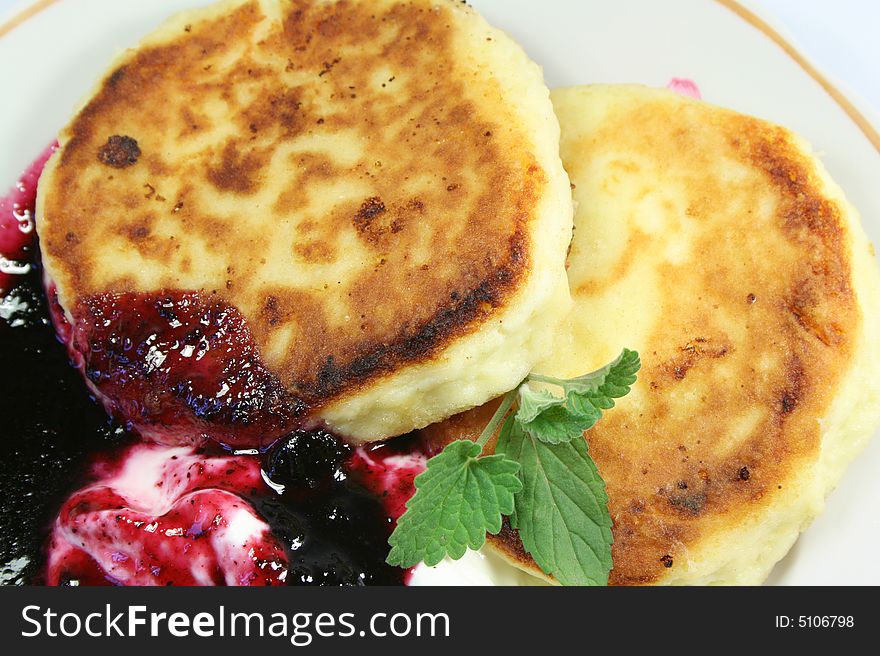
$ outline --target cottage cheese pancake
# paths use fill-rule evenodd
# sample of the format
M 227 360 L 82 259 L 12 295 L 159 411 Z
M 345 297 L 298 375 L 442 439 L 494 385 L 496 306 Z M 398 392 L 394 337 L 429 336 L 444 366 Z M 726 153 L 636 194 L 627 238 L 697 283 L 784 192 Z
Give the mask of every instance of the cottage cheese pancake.
M 60 146 L 40 181 L 37 213 L 43 260 L 65 318 L 74 328 L 73 348 L 108 352 L 89 328 L 148 315 L 166 322 L 161 359 L 153 349 L 152 324 L 134 325 L 149 358 L 137 368 L 139 403 L 126 398 L 125 408 L 137 407 L 134 425 L 155 438 L 168 428 L 167 413 L 157 421 L 155 386 L 208 417 L 205 385 L 153 374 L 172 361 L 166 350 L 186 342 L 173 359 L 178 367 L 204 337 L 180 326 L 182 314 L 199 318 L 222 345 L 242 342 L 235 360 L 219 358 L 214 368 L 227 377 L 217 391 L 218 399 L 232 387 L 240 406 L 225 408 L 225 420 L 257 427 L 267 440 L 291 428 L 281 407 L 302 404 L 296 420 L 320 420 L 355 442 L 397 435 L 481 403 L 514 386 L 549 348 L 552 329 L 569 305 L 563 260 L 571 237 L 571 193 L 558 153 L 558 127 L 539 68 L 509 39 L 464 4 L 449 1 L 237 0 L 178 15 L 116 60 L 60 137 Z M 108 406 L 122 403 L 102 381 L 121 377 L 100 371 L 86 353 L 90 382 Z M 259 405 L 275 418 L 272 430 L 248 413 Z M 114 326 L 108 339 L 126 343 L 127 336 Z M 129 357 L 113 350 L 113 367 Z M 258 380 L 257 391 L 237 389 Z M 212 437 L 209 420 L 198 428 Z
M 568 272 L 575 308 L 558 334 L 553 354 L 535 370 L 565 379 L 595 369 L 613 359 L 623 346 L 639 350 L 643 366 L 633 391 L 586 434 L 592 455 L 607 485 L 614 533 L 612 584 L 759 584 L 819 511 L 847 464 L 864 445 L 880 420 L 880 389 L 875 372 L 880 364 L 880 288 L 877 267 L 856 213 L 803 140 L 782 127 L 663 91 L 631 86 L 558 89 L 552 96 L 562 129 L 561 154 L 573 183 L 577 210 Z M 471 411 L 429 430 L 441 442 L 481 431 L 494 406 Z M 509 527 L 490 542 L 513 562 L 538 573 Z

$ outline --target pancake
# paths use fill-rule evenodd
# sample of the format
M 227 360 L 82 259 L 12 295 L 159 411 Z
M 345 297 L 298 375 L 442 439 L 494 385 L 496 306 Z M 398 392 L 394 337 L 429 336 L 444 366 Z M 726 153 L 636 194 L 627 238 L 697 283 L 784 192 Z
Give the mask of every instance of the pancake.
M 558 332 L 553 355 L 536 367 L 537 372 L 567 378 L 593 370 L 612 360 L 624 346 L 640 351 L 642 366 L 636 386 L 585 436 L 609 493 L 614 539 L 611 584 L 758 584 L 822 508 L 826 496 L 880 422 L 880 385 L 875 374 L 880 361 L 880 288 L 876 263 L 856 213 L 803 139 L 776 125 L 665 91 L 633 86 L 597 86 L 560 89 L 551 94 L 562 129 L 561 155 L 574 187 L 576 215 L 568 272 L 575 307 Z M 426 433 L 439 443 L 479 433 L 494 409 L 494 403 L 429 428 Z M 489 543 L 516 565 L 541 576 L 509 525 Z
M 509 37 L 488 25 L 471 7 L 448 0 L 234 1 L 177 15 L 116 60 L 59 138 L 60 147 L 40 179 L 37 211 L 43 260 L 67 321 L 75 324 L 96 305 L 146 293 L 196 294 L 201 307 L 231 307 L 242 316 L 261 362 L 288 394 L 308 407 L 307 419 L 322 423 L 356 443 L 402 434 L 483 402 L 514 386 L 549 349 L 552 329 L 569 307 L 564 261 L 571 234 L 571 193 L 558 153 L 558 126 L 540 70 Z

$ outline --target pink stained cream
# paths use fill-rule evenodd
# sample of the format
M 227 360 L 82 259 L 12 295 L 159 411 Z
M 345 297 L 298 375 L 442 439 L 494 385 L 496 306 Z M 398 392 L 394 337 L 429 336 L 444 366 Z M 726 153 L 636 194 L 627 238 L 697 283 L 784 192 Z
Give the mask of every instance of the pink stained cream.
M 52 529 L 47 567 L 47 584 L 58 585 L 74 581 L 97 584 L 141 585 L 283 585 L 288 571 L 285 549 L 273 535 L 269 526 L 240 494 L 265 489 L 257 459 L 248 457 L 208 456 L 195 453 L 193 448 L 138 444 L 127 449 L 116 463 L 96 462 L 94 468 L 101 472 L 94 483 L 74 492 L 61 508 Z

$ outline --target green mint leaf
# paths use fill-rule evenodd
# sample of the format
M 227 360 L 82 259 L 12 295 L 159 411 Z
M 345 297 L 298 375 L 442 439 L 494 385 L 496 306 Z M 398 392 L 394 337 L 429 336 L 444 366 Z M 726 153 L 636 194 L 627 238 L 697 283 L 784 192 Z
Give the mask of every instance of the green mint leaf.
M 571 412 L 566 406 L 566 398 L 556 396 L 546 390 L 533 390 L 525 383 L 519 387 L 519 406 L 515 418 L 525 431 L 537 439 L 554 444 L 566 441 L 582 435 L 585 430 L 596 422 L 590 417 L 584 417 L 577 413 Z
M 609 399 L 625 396 L 636 379 L 636 374 L 641 366 L 638 352 L 627 349 L 623 349 L 622 353 L 611 363 L 593 372 L 560 382 L 567 392 L 574 392 L 578 394 L 595 394 L 603 396 Z M 609 402 L 608 408 L 613 407 L 613 402 Z
M 597 418 L 591 415 L 585 415 L 579 412 L 573 412 L 563 405 L 566 399 L 562 398 L 559 405 L 549 407 L 536 416 L 532 421 L 526 422 L 518 421 L 523 430 L 536 439 L 549 444 L 558 444 L 582 437 L 585 430 L 595 424 Z
M 533 390 L 526 384 L 520 385 L 518 398 L 519 406 L 516 415 L 517 420 L 525 424 L 530 423 L 543 412 L 548 409 L 557 406 L 561 406 L 565 403 L 565 399 L 554 395 L 550 392 L 546 390 Z
M 511 524 L 518 529 L 524 547 L 541 569 L 564 585 L 606 585 L 611 567 L 612 524 L 607 505 L 608 500 L 604 484 L 589 454 L 585 440 L 576 439 L 558 444 L 548 444 L 532 437 L 511 416 L 502 429 L 495 452 L 519 463 L 523 487 L 515 496 L 515 511 L 511 516 Z
M 614 407 L 614 399 L 626 396 L 636 380 L 636 375 L 641 365 L 638 352 L 624 349 L 620 356 L 613 362 L 595 372 L 561 382 L 567 396 L 568 404 L 572 411 L 592 419 L 587 429 L 602 417 L 602 411 Z
M 476 550 L 484 544 L 486 533 L 497 534 L 501 528 L 502 516 L 514 511 L 514 494 L 523 488 L 517 475 L 520 465 L 499 454 L 477 458 L 482 450 L 482 446 L 467 440 L 459 440 L 451 443 L 439 454 L 428 461 L 426 470 L 415 479 L 416 492 L 406 505 L 407 509 L 388 541 L 392 548 L 387 559 L 388 564 L 404 567 L 411 567 L 422 561 L 430 566 L 437 565 L 447 554 L 454 559 L 460 559 L 468 548 Z
M 536 439 L 549 444 L 558 444 L 579 437 L 600 419 L 603 411 L 614 406 L 613 399 L 626 395 L 635 381 L 640 365 L 638 353 L 625 349 L 621 355 L 612 363 L 594 372 L 568 380 L 533 374 L 528 379 L 535 382 L 549 383 L 563 388 L 564 396 L 558 397 L 546 390 L 534 391 L 526 384 L 519 388 L 519 408 L 515 416 L 524 431 Z

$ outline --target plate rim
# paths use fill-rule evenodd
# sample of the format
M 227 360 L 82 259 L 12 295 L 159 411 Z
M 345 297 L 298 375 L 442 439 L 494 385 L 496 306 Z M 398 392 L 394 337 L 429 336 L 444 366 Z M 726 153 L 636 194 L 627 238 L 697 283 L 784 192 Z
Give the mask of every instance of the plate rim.
M 768 38 L 802 69 L 810 77 L 814 80 L 843 111 L 880 155 L 880 132 L 873 121 L 844 93 L 827 76 L 766 20 L 738 0 L 713 0 L 719 5 L 725 8 Z M 62 0 L 36 0 L 0 25 L 0 39 L 27 21 L 38 15 L 43 11 Z

